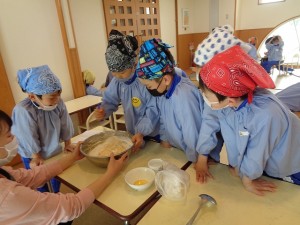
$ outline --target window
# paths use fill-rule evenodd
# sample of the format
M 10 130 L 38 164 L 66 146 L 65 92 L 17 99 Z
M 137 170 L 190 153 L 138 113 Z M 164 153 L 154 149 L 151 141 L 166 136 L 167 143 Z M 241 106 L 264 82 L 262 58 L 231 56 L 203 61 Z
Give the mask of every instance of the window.
M 267 51 L 265 46 L 265 42 L 268 38 L 276 35 L 280 35 L 281 36 L 283 41 L 284 41 L 283 52 L 283 58 L 285 62 L 285 63 L 289 63 L 292 59 L 295 54 L 299 54 L 300 50 L 300 17 L 298 17 L 290 20 L 282 24 L 278 27 L 275 28 L 263 41 L 258 49 L 260 56 L 264 56 L 264 53 Z
M 258 4 L 262 4 L 273 3 L 279 2 L 283 2 L 286 0 L 258 0 Z

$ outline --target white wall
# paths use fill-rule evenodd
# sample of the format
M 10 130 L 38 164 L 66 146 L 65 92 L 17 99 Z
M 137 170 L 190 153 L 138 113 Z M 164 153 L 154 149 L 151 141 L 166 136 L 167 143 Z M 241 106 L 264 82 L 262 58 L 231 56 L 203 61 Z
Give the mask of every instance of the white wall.
M 82 70 L 88 69 L 93 71 L 96 77 L 95 84 L 96 87 L 100 87 L 105 81 L 108 70 L 105 59 L 105 53 L 107 45 L 107 41 L 105 21 L 103 10 L 103 6 L 102 1 L 98 0 L 90 0 L 86 1 L 80 0 L 70 0 L 70 6 L 73 22 L 81 66 Z
M 274 27 L 291 18 L 300 15 L 300 0 L 287 0 L 284 2 L 275 3 L 262 5 L 258 5 L 258 1 L 256 0 L 249 1 L 241 0 L 237 0 L 237 14 L 236 29 L 239 30 L 250 29 L 267 28 Z
M 60 79 L 63 86 L 62 99 L 67 100 L 74 98 L 68 70 L 55 4 L 55 0 L 0 0 L 0 49 L 16 103 L 26 96 L 19 87 L 16 81 L 16 74 L 18 69 L 48 64 L 53 71 Z M 88 68 L 94 71 L 97 76 L 96 85 L 99 86 L 104 80 L 108 70 L 105 63 L 104 54 L 107 42 L 104 22 L 104 18 L 101 0 L 71 0 L 71 8 L 82 69 Z M 300 15 L 300 0 L 287 0 L 282 3 L 263 5 L 258 5 L 256 0 L 251 1 L 237 0 L 238 17 L 236 25 L 236 29 L 247 29 L 273 27 L 290 18 Z M 209 6 L 210 0 L 178 0 L 178 28 L 179 34 L 197 33 L 209 31 Z M 176 46 L 175 11 L 175 0 L 160 0 L 160 8 L 162 39 L 166 42 Z M 233 0 L 219 0 L 219 22 L 224 23 L 224 15 L 229 14 L 229 23 L 232 23 L 231 11 L 235 7 L 232 4 Z M 182 26 L 182 8 L 190 9 L 190 27 L 185 31 Z M 176 48 L 171 49 L 176 59 Z
M 27 96 L 21 91 L 16 79 L 16 72 L 20 69 L 48 64 L 51 69 L 59 78 L 63 86 L 62 99 L 73 99 L 73 94 L 64 51 L 60 28 L 55 5 L 55 1 L 51 0 L 28 0 L 24 1 L 8 0 L 1 0 L 0 15 L 0 48 L 15 101 L 15 102 L 19 102 Z
M 175 5 L 175 0 L 160 0 L 159 4 L 160 10 L 161 33 L 161 38 L 164 42 L 174 46 L 174 47 L 170 49 L 171 52 L 176 62 L 177 60 L 176 39 L 176 26 Z
M 232 26 L 234 29 L 234 23 L 235 5 L 235 0 L 219 0 L 219 26 L 222 25 L 228 24 Z M 244 2 L 246 2 L 245 0 Z M 249 2 L 248 0 L 247 2 Z
M 177 1 L 178 5 L 177 10 L 178 8 L 178 34 L 186 34 L 193 33 L 194 31 L 194 22 L 192 21 L 193 13 L 194 9 L 193 11 L 194 5 L 193 7 L 194 0 L 179 0 Z M 190 18 L 190 26 L 185 28 L 182 26 L 183 22 L 182 10 L 184 9 L 189 10 Z M 165 0 L 161 0 L 160 3 L 160 5 L 162 1 L 164 1 Z M 161 17 L 163 16 L 161 13 Z
M 208 32 L 209 28 L 209 8 L 210 0 L 178 0 L 178 29 L 178 33 L 179 35 L 184 34 L 186 34 Z M 187 28 L 185 28 L 181 25 L 183 24 L 182 19 L 182 10 L 185 9 L 189 10 L 190 18 L 190 26 Z M 165 0 L 161 0 L 160 2 L 161 2 Z

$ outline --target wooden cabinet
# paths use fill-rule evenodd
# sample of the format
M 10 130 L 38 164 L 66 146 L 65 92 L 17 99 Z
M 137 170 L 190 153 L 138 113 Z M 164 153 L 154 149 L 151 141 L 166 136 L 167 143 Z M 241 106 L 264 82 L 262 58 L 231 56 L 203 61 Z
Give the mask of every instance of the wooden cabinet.
M 159 2 L 159 0 L 108 0 L 103 1 L 105 15 L 107 35 L 113 29 L 114 29 L 119 31 L 126 35 L 136 36 L 140 37 L 140 43 L 152 38 L 160 38 L 161 34 L 160 29 Z

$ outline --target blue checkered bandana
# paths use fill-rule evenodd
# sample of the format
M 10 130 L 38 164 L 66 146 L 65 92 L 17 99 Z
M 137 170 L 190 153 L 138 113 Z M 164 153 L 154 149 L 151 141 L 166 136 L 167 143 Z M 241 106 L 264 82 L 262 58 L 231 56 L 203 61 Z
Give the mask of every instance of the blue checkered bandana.
M 17 72 L 18 80 L 20 86 L 24 92 L 31 93 L 38 95 L 42 95 L 49 94 L 53 93 L 62 89 L 61 84 L 59 80 L 50 69 L 46 64 L 42 66 L 29 68 L 20 70 Z
M 158 78 L 160 78 L 167 73 L 171 73 L 173 71 L 174 67 L 174 62 L 168 58 L 167 54 L 166 53 L 171 46 L 165 43 L 164 43 L 159 39 L 150 39 L 142 44 L 140 50 L 138 62 L 136 70 L 137 74 L 139 78 L 152 80 Z

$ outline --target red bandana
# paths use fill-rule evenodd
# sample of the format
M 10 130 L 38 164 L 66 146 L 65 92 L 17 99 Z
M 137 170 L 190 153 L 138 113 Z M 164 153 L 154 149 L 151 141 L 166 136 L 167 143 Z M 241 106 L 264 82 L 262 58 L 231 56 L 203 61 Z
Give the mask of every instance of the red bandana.
M 248 103 L 252 103 L 253 91 L 257 86 L 264 88 L 275 88 L 275 85 L 270 76 L 258 63 L 247 54 L 238 46 L 234 46 L 223 52 L 216 55 L 207 63 L 203 67 L 200 72 L 200 76 L 207 87 L 221 95 L 228 97 L 240 97 L 248 93 Z

